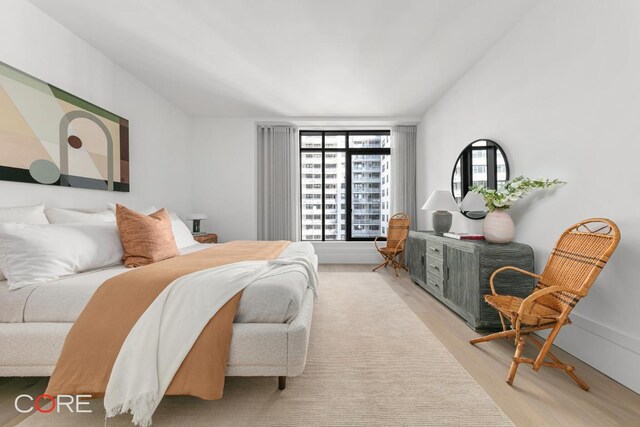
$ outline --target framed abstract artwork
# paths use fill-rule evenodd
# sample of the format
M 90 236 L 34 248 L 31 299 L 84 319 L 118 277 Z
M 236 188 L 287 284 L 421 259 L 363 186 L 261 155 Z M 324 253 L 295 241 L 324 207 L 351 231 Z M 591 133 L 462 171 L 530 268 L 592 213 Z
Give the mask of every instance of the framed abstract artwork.
M 0 61 L 0 180 L 4 180 L 60 186 L 128 192 L 130 188 L 129 161 L 129 124 L 127 120 L 5 64 Z

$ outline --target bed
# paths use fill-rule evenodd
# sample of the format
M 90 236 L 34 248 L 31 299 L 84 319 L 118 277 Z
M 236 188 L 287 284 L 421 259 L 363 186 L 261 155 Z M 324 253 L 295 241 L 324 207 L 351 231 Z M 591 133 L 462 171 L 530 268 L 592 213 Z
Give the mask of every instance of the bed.
M 228 376 L 276 376 L 280 378 L 280 388 L 284 388 L 286 377 L 300 375 L 305 367 L 314 299 L 313 291 L 308 286 L 308 280 L 303 271 L 292 267 L 279 275 L 258 280 L 244 290 L 233 326 L 233 335 L 226 372 Z M 50 376 L 61 351 L 64 340 L 74 321 L 87 303 L 94 292 L 106 280 L 128 270 L 122 265 L 85 272 L 42 284 L 33 285 L 10 291 L 5 282 L 0 282 L 0 376 Z M 310 243 L 291 243 L 279 257 L 303 256 L 310 259 L 317 269 L 317 258 Z M 206 249 L 212 245 L 197 244 L 180 249 L 182 255 Z

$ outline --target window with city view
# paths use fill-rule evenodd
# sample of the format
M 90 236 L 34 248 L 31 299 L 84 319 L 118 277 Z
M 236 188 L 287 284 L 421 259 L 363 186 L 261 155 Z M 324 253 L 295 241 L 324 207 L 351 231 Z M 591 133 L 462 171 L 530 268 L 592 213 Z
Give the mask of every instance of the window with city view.
M 390 199 L 390 131 L 300 131 L 301 210 L 302 240 L 321 241 L 372 240 L 377 236 L 386 234 L 386 225 L 389 219 Z

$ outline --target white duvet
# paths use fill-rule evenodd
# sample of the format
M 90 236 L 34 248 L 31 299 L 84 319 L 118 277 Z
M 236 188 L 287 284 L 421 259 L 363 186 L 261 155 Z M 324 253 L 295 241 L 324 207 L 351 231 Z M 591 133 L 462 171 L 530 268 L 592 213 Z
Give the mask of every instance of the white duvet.
M 0 282 L 0 323 L 39 323 L 58 322 L 73 323 L 95 291 L 106 280 L 129 270 L 121 266 L 83 273 L 46 283 L 35 285 L 12 291 L 8 289 L 6 282 Z M 280 270 L 278 275 L 257 280 L 244 291 L 234 323 L 287 323 L 295 317 L 300 307 L 307 285 L 308 278 L 303 268 L 292 267 Z M 280 255 L 284 258 L 303 256 L 316 263 L 317 259 L 311 244 L 307 242 L 293 242 Z M 211 245 L 198 244 L 180 250 L 182 255 L 207 248 Z

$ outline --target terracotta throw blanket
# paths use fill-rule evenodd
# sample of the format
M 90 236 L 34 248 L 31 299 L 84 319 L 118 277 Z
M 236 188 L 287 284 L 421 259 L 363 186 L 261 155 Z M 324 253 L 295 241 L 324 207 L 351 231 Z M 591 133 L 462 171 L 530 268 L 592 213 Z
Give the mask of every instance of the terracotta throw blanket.
M 202 270 L 243 261 L 271 260 L 277 258 L 290 242 L 283 241 L 271 242 L 234 241 L 197 252 L 159 262 L 124 273 L 108 280 L 100 286 L 74 324 L 65 341 L 62 352 L 50 379 L 46 393 L 55 396 L 61 394 L 90 394 L 94 396 L 104 395 L 114 363 L 127 336 L 139 318 L 167 286 L 180 277 Z M 190 395 L 210 400 L 222 398 L 224 379 L 233 324 L 242 292 L 239 292 L 222 307 L 206 326 L 176 373 L 165 395 Z

